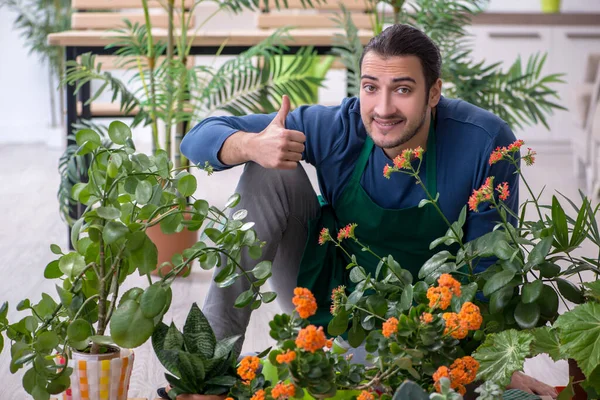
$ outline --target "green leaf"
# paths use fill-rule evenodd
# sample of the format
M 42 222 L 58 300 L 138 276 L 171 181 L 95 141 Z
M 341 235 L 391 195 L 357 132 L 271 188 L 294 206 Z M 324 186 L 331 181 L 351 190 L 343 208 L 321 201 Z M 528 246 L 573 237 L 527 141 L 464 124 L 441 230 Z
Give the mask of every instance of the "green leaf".
M 63 254 L 61 249 L 60 246 L 59 246 L 55 244 L 51 244 L 50 248 L 52 252 L 53 253 L 57 255 L 61 255 Z
M 82 319 L 78 319 L 69 324 L 67 331 L 67 334 L 70 341 L 76 342 L 80 342 L 85 340 L 89 338 L 93 333 L 93 328 L 91 324 L 86 320 Z
M 587 289 L 588 293 L 585 294 L 587 295 L 594 298 L 598 301 L 600 301 L 600 280 L 595 280 L 597 281 L 590 282 L 586 282 L 583 284 Z
M 376 315 L 383 317 L 387 311 L 388 308 L 386 299 L 382 296 L 375 294 L 368 297 L 366 303 L 367 309 Z
M 236 193 L 231 196 L 230 197 L 225 205 L 226 208 L 233 208 L 239 204 L 241 197 L 239 194 Z
M 206 359 L 212 359 L 216 343 L 216 339 L 213 331 L 208 321 L 195 302 L 193 303 L 185 323 L 183 331 L 185 344 L 188 351 L 196 354 L 200 354 Z
M 110 323 L 110 329 L 111 335 L 118 346 L 129 348 L 134 348 L 139 346 L 145 342 L 151 336 L 154 329 L 153 320 L 144 316 L 138 303 L 132 300 L 128 300 L 115 310 Z
M 510 302 L 514 294 L 514 288 L 510 286 L 507 286 L 493 293 L 490 299 L 490 313 L 495 314 L 501 312 Z
M 400 386 L 394 394 L 392 400 L 404 400 L 408 399 L 413 400 L 429 400 L 429 394 L 422 388 L 416 383 L 412 381 L 406 380 Z
M 81 129 L 76 134 L 76 142 L 78 146 L 84 146 L 87 142 L 92 150 L 102 145 L 101 139 L 98 133 L 91 129 Z
M 132 134 L 130 129 L 127 125 L 122 122 L 118 121 L 114 121 L 109 124 L 108 134 L 110 138 L 115 144 L 120 145 L 125 145 L 128 138 L 132 138 Z
M 113 207 L 104 207 L 102 206 L 97 208 L 97 210 L 98 216 L 104 219 L 111 220 L 120 218 L 121 214 L 121 210 L 118 209 Z
M 79 236 L 81 228 L 84 222 L 83 216 L 82 218 L 78 219 L 73 225 L 71 229 L 71 238 L 70 236 L 72 246 L 75 251 L 78 251 L 78 247 L 77 244 L 79 240 Z
M 560 278 L 555 279 L 557 283 L 558 289 L 563 296 L 568 300 L 576 304 L 582 304 L 585 300 L 583 293 L 575 284 L 570 281 Z
M 483 288 L 483 292 L 485 296 L 489 296 L 498 290 L 504 287 L 512 280 L 515 275 L 514 271 L 507 271 L 503 270 L 503 271 L 497 273 L 490 278 L 486 283 Z
M 59 266 L 59 260 L 55 260 L 51 262 L 45 267 L 44 274 L 44 278 L 49 279 L 55 279 L 60 278 L 63 274 L 60 269 Z
M 93 335 L 89 337 L 89 341 L 102 345 L 113 345 L 115 344 L 114 340 L 109 336 L 97 335 Z
M 525 359 L 530 355 L 530 345 L 534 338 L 532 334 L 522 331 L 517 331 L 513 329 L 494 334 L 488 335 L 485 341 L 472 356 L 481 364 L 476 378 L 485 381 L 491 381 L 496 383 L 501 386 L 507 386 L 510 382 L 514 372 L 522 370 Z
M 144 275 L 156 269 L 158 261 L 158 251 L 156 245 L 145 235 L 144 239 L 141 246 L 136 250 L 131 252 L 130 259 L 129 263 L 138 269 L 140 275 Z
M 57 347 L 59 343 L 59 339 L 56 333 L 51 331 L 47 331 L 40 334 L 36 339 L 35 346 L 34 344 L 35 349 L 41 352 L 46 352 L 50 351 L 56 347 Z
M 182 196 L 187 197 L 192 196 L 195 192 L 197 188 L 197 182 L 196 178 L 192 175 L 188 174 L 179 179 L 177 183 L 177 188 L 179 192 L 180 192 Z
M 112 244 L 116 242 L 123 237 L 129 233 L 128 227 L 121 222 L 112 220 L 107 222 L 107 223 L 104 227 L 102 235 L 104 240 L 106 244 Z
M 461 296 L 459 297 L 453 296 L 451 302 L 452 310 L 457 313 L 460 311 L 464 303 L 471 302 L 474 298 L 478 288 L 478 284 L 476 282 L 472 282 L 467 285 L 461 287 Z
M 544 284 L 542 289 L 542 293 L 537 301 L 538 305 L 539 303 L 541 315 L 548 319 L 553 318 L 557 315 L 559 304 L 559 299 L 557 294 L 555 290 L 550 286 Z
M 246 291 L 241 293 L 237 298 L 234 305 L 237 308 L 242 308 L 248 305 L 254 298 L 254 290 L 250 289 Z
M 349 316 L 348 312 L 342 309 L 336 316 L 329 321 L 327 329 L 328 334 L 332 336 L 338 336 L 343 334 L 348 329 L 349 321 Z
M 438 272 L 438 271 L 450 257 L 451 253 L 445 250 L 436 254 L 429 259 L 425 263 L 420 270 L 418 275 L 419 279 L 423 279 L 429 276 L 435 276 Z
M 357 283 L 362 281 L 366 278 L 366 274 L 363 267 L 356 265 L 358 266 L 353 267 L 351 271 L 350 272 L 349 277 L 352 282 Z
M 398 309 L 402 311 L 404 311 L 409 310 L 412 305 L 413 297 L 413 288 L 411 285 L 407 285 L 402 292 L 400 302 L 398 305 Z M 387 304 L 386 307 L 387 309 Z
M 271 275 L 271 269 L 272 265 L 270 261 L 265 260 L 259 263 L 250 271 L 256 278 L 260 280 L 265 279 Z
M 572 310 L 560 315 L 554 325 L 559 333 L 560 341 L 563 345 L 564 352 L 571 358 L 575 359 L 579 366 L 586 376 L 590 376 L 594 370 L 600 363 L 600 304 L 590 302 L 576 307 Z
M 263 292 L 262 295 L 262 302 L 266 304 L 271 302 L 274 301 L 277 295 L 276 292 Z
M 535 246 L 529 255 L 527 263 L 524 269 L 528 270 L 540 264 L 544 261 L 550 250 L 552 246 L 553 241 L 553 237 L 549 236 L 544 238 L 539 242 Z
M 183 220 L 182 213 L 176 212 L 165 217 L 160 221 L 160 225 L 161 231 L 165 234 L 172 234 L 176 232 L 179 226 Z
M 155 283 L 147 288 L 142 295 L 140 300 L 140 304 L 141 310 L 143 314 L 146 318 L 153 318 L 158 315 L 162 312 L 166 304 L 167 300 L 167 292 L 160 283 Z
M 544 286 L 542 280 L 534 280 L 533 282 L 527 283 L 523 286 L 522 293 L 522 297 L 521 301 L 526 304 L 536 302 L 541 294 Z
M 150 182 L 144 180 L 139 182 L 135 190 L 136 201 L 140 204 L 145 204 L 149 202 L 152 196 L 152 186 Z
M 569 244 L 568 237 L 568 227 L 566 215 L 556 196 L 552 196 L 552 218 L 554 229 L 554 235 L 561 249 L 567 249 Z
M 548 262 L 543 262 L 540 264 L 533 268 L 539 270 L 542 277 L 545 278 L 551 278 L 555 277 L 559 274 L 561 270 L 560 266 L 554 263 Z
M 59 268 L 62 273 L 72 279 L 73 279 L 85 269 L 86 265 L 85 260 L 83 256 L 75 252 L 71 252 L 64 256 L 59 259 Z
M 502 260 L 507 260 L 511 259 L 514 253 L 515 249 L 505 240 L 500 240 L 495 243 L 493 250 L 495 256 Z
M 514 313 L 514 317 L 518 325 L 523 329 L 530 329 L 535 327 L 539 320 L 540 316 L 540 308 L 537 303 L 533 303 L 525 304 L 521 302 L 516 307 Z
M 573 377 L 571 376 L 570 375 L 568 384 L 565 388 L 565 389 L 561 391 L 557 397 L 557 400 L 573 400 L 576 393 L 573 387 Z
M 226 357 L 232 350 L 241 337 L 241 335 L 237 335 L 235 336 L 229 337 L 219 341 L 216 344 L 214 352 L 214 359 L 218 359 Z
M 361 345 L 364 340 L 366 336 L 366 331 L 361 327 L 360 319 L 356 314 L 353 320 L 353 324 L 348 333 L 348 342 L 351 346 L 355 348 Z
M 538 328 L 531 331 L 534 336 L 534 341 L 532 346 L 533 356 L 541 354 L 548 354 L 555 362 L 565 358 L 561 351 L 561 347 L 557 331 L 546 326 Z

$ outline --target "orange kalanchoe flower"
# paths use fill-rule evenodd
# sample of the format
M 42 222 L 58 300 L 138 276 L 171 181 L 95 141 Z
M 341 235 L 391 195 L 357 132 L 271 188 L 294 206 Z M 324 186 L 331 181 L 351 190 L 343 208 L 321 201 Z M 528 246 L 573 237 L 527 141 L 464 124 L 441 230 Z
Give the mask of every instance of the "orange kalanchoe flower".
M 502 147 L 498 147 L 494 150 L 490 156 L 489 161 L 489 165 L 492 165 L 501 160 L 502 160 L 505 154 L 505 149 L 501 148 Z
M 506 201 L 510 195 L 509 187 L 507 182 L 502 182 L 504 183 L 500 184 L 496 187 L 496 191 L 498 191 L 500 193 L 499 198 L 504 201 Z
M 295 395 L 295 388 L 293 384 L 292 383 L 286 384 L 279 382 L 271 391 L 271 396 L 275 399 L 286 399 Z
M 450 379 L 450 370 L 445 366 L 440 366 L 437 370 L 433 375 L 432 377 L 434 381 L 434 385 L 435 389 L 440 393 L 441 389 L 439 382 L 443 377 Z M 452 388 L 452 384 L 451 382 L 451 386 Z
M 461 321 L 463 321 L 468 330 L 476 330 L 480 328 L 483 321 L 480 311 L 479 307 L 471 302 L 465 302 L 462 306 L 460 311 L 458 315 Z
M 243 358 L 237 370 L 237 374 L 244 380 L 244 384 L 249 384 L 256 376 L 256 370 L 258 369 L 260 361 L 258 357 L 254 356 L 248 356 Z
M 357 398 L 357 400 L 374 400 L 374 395 L 371 393 L 367 391 L 363 390 L 359 395 Z
M 471 211 L 477 212 L 479 204 L 486 202 L 491 200 L 493 195 L 493 177 L 488 177 L 483 185 L 477 190 L 473 190 L 473 192 L 469 199 L 468 204 Z
M 384 177 L 388 179 L 390 179 L 391 174 L 393 171 L 394 170 L 390 167 L 391 166 L 387 164 L 384 166 L 383 175 Z
M 296 358 L 296 352 L 294 351 L 288 350 L 284 353 L 280 354 L 276 356 L 276 359 L 277 363 L 282 364 L 288 364 L 295 360 Z
M 345 286 L 341 285 L 336 288 L 332 290 L 331 298 L 332 302 L 330 308 L 330 313 L 335 316 L 337 315 L 344 305 L 347 299 L 345 291 Z
M 382 332 L 383 336 L 387 338 L 396 333 L 397 333 L 398 329 L 398 323 L 399 323 L 398 319 L 394 317 L 390 317 L 388 320 L 383 323 Z
M 537 153 L 530 148 L 528 148 L 528 153 L 524 156 L 522 158 L 525 162 L 527 166 L 529 166 L 533 165 L 535 161 L 535 157 Z
M 456 382 L 457 384 L 466 385 L 474 381 L 476 377 L 477 372 L 479 368 L 479 364 L 472 356 L 466 356 L 455 360 L 450 367 L 450 377 L 452 382 Z
M 224 400 L 235 400 L 231 397 L 228 397 Z
M 449 274 L 447 273 L 443 273 L 438 279 L 439 288 L 440 287 L 445 287 L 449 288 L 453 295 L 457 297 L 461 297 L 461 284 Z
M 318 242 L 320 246 L 327 242 L 331 240 L 331 237 L 328 228 L 323 228 L 320 233 Z
M 448 313 L 444 313 L 442 317 L 445 321 L 445 326 L 444 335 L 449 334 L 456 339 L 461 339 L 465 338 L 468 334 L 468 330 L 466 321 L 462 320 L 457 313 L 450 312 Z
M 309 289 L 299 287 L 294 289 L 294 296 L 291 302 L 296 306 L 296 310 L 301 318 L 305 319 L 315 314 L 317 310 L 317 304 L 316 300 L 314 296 Z
M 429 313 L 424 312 L 421 316 L 420 319 L 421 322 L 425 324 L 431 323 L 433 320 L 433 315 Z
M 317 328 L 313 325 L 310 325 L 305 328 L 301 329 L 295 341 L 296 346 L 306 351 L 313 353 L 318 350 L 326 346 L 327 340 L 322 327 Z
M 357 224 L 349 224 L 342 228 L 341 228 L 338 234 L 338 241 L 340 241 L 344 239 L 355 238 L 354 232 L 356 227 L 357 227 Z
M 518 140 L 517 140 L 508 146 L 507 150 L 510 152 L 515 152 L 519 150 L 521 150 L 520 149 L 524 143 L 524 141 L 520 139 Z
M 451 290 L 447 287 L 430 287 L 427 292 L 427 297 L 429 300 L 429 308 L 438 308 L 442 310 L 446 310 L 451 304 L 452 294 Z
M 250 400 L 265 400 L 265 390 L 261 389 L 262 390 L 257 391 L 251 398 Z

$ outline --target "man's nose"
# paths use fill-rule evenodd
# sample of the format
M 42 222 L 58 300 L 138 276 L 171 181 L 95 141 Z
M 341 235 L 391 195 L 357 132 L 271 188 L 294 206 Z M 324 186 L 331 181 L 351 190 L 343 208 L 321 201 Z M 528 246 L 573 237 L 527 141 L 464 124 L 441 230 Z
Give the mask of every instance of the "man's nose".
M 375 113 L 381 117 L 385 117 L 390 116 L 395 114 L 395 108 L 392 102 L 391 96 L 387 94 L 386 95 L 382 95 L 377 103 L 375 110 Z

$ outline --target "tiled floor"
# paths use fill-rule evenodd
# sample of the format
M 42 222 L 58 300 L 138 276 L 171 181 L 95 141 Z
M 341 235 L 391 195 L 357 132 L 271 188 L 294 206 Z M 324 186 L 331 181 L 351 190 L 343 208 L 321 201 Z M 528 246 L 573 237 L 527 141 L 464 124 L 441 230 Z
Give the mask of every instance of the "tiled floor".
M 48 262 L 54 259 L 49 247 L 52 242 L 66 248 L 67 230 L 57 211 L 56 191 L 58 186 L 57 161 L 61 152 L 41 145 L 11 145 L 0 147 L 0 209 L 4 210 L 4 228 L 0 230 L 0 273 L 2 277 L 0 301 L 9 301 L 11 306 L 9 316 L 14 320 L 17 314 L 15 308 L 17 301 L 29 295 L 32 301 L 38 301 L 41 289 L 54 294 L 54 282 L 43 279 L 43 269 Z M 573 199 L 578 198 L 578 185 L 571 172 L 571 156 L 567 151 L 539 154 L 536 165 L 527 169 L 528 179 L 536 192 L 546 183 L 547 187 L 541 200 L 548 201 L 555 188 Z M 152 397 L 156 388 L 164 383 L 163 371 L 148 343 L 136 350 L 135 368 L 130 391 L 130 397 Z M 167 319 L 181 326 L 192 302 L 202 303 L 210 276 L 206 273 L 196 271 L 188 278 L 177 281 L 174 285 L 175 298 Z M 208 177 L 203 174 L 198 174 L 200 180 L 198 194 L 214 205 L 222 205 L 234 190 L 240 170 L 239 168 Z M 262 308 L 253 315 L 244 350 L 267 348 L 271 342 L 264 329 L 270 319 L 279 309 L 275 303 Z M 8 367 L 10 357 L 6 348 L 0 356 L 0 400 L 19 400 L 27 398 L 21 386 L 21 372 L 11 376 Z M 554 364 L 546 357 L 539 357 L 527 364 L 526 372 L 550 384 L 557 385 L 567 382 L 565 363 Z M 597 256 L 597 249 L 588 248 L 581 250 Z M 145 280 L 133 278 L 132 284 L 144 284 Z M 522 188 L 522 197 L 527 192 Z M 314 174 L 310 177 L 316 182 Z

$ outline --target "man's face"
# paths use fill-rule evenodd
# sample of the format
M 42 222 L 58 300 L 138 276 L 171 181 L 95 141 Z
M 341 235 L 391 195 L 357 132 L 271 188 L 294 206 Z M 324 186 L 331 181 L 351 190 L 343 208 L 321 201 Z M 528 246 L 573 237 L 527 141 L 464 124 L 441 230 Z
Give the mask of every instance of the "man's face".
M 425 88 L 425 79 L 419 58 L 415 56 L 403 56 L 384 58 L 373 52 L 369 52 L 363 57 L 361 76 L 360 101 L 361 117 L 368 133 L 376 145 L 384 149 L 393 149 L 406 143 L 417 135 L 425 123 L 428 113 L 429 96 Z

